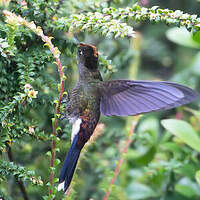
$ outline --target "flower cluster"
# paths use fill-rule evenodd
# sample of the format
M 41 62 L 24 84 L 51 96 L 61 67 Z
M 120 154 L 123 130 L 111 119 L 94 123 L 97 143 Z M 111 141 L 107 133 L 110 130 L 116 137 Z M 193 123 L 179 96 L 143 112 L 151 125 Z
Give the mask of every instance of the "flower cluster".
M 121 8 L 117 9 L 115 8 L 104 8 L 102 12 L 103 12 L 104 15 L 108 16 L 112 19 L 123 20 L 127 21 L 130 20 L 143 21 L 148 19 L 149 20 L 153 22 L 163 22 L 167 24 L 168 25 L 173 24 L 177 26 L 183 26 L 187 28 L 189 30 L 193 29 L 195 31 L 199 30 L 200 26 L 200 18 L 197 17 L 197 15 L 190 15 L 179 10 L 173 11 L 174 10 L 165 9 L 161 9 L 157 6 L 154 6 L 151 8 L 140 7 L 137 3 L 133 7 Z
M 173 24 L 177 26 L 185 26 L 190 32 L 193 28 L 194 33 L 200 29 L 200 18 L 197 17 L 197 15 L 190 15 L 179 10 L 174 11 L 167 9 L 161 9 L 157 6 L 154 6 L 151 8 L 140 7 L 138 4 L 134 4 L 133 7 L 119 8 L 114 8 L 112 7 L 103 9 L 102 12 L 89 12 L 85 14 L 80 14 L 72 15 L 69 17 L 64 18 L 60 18 L 57 22 L 59 27 L 63 28 L 65 27 L 69 27 L 69 30 L 74 31 L 78 30 L 81 31 L 85 31 L 85 30 L 93 32 L 98 32 L 106 36 L 114 35 L 116 37 L 130 37 L 128 36 L 135 37 L 135 32 L 132 26 L 129 26 L 127 23 L 131 21 L 139 21 L 137 22 L 148 20 L 152 22 L 163 22 L 168 25 Z
M 60 56 L 60 52 L 56 46 L 55 48 L 51 42 L 51 39 L 53 38 L 44 35 L 42 28 L 40 26 L 36 26 L 34 22 L 33 21 L 31 22 L 26 21 L 25 19 L 20 16 L 18 16 L 13 13 L 6 10 L 4 10 L 3 13 L 6 17 L 6 22 L 9 24 L 14 27 L 22 25 L 25 26 L 30 29 L 36 34 L 41 37 L 44 42 L 45 42 L 45 45 L 49 47 L 55 58 L 59 58 Z
M 123 22 L 123 23 L 118 19 L 113 19 L 111 15 L 106 15 L 102 13 L 98 12 L 92 13 L 93 12 L 89 12 L 86 14 L 73 15 L 69 18 L 62 18 L 57 22 L 60 23 L 64 23 L 67 25 L 69 25 L 70 31 L 80 30 L 83 31 L 87 30 L 88 31 L 97 32 L 101 32 L 102 35 L 109 36 L 113 34 L 115 37 L 133 37 L 135 36 L 135 32 L 132 27 L 127 25 L 127 23 Z

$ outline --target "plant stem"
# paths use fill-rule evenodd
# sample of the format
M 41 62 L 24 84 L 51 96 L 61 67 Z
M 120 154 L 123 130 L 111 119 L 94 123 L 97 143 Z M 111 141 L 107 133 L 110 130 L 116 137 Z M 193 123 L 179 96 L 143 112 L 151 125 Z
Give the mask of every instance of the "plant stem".
M 57 106 L 56 107 L 56 111 L 55 120 L 53 126 L 53 136 L 54 136 L 52 140 L 51 147 L 51 156 L 50 167 L 54 167 L 55 156 L 56 142 L 55 137 L 57 136 L 57 132 L 56 130 L 58 125 L 58 121 L 57 114 L 59 114 L 60 110 L 61 102 L 63 96 L 64 88 L 64 82 L 63 77 L 64 73 L 63 72 L 61 63 L 60 58 L 56 57 L 56 61 L 58 68 L 60 79 L 60 92 Z M 49 45 L 50 50 L 54 56 L 55 54 L 55 49 L 49 38 L 43 34 L 41 36 L 44 41 Z M 50 195 L 54 192 L 52 190 L 53 184 L 54 173 L 52 170 L 50 173 L 49 179 L 50 185 L 49 193 Z
M 15 175 L 16 176 L 14 176 L 17 183 L 23 196 L 24 200 L 29 200 L 25 187 L 23 181 L 17 179 L 19 178 Z M 11 162 L 14 162 L 13 154 L 10 146 L 8 146 L 8 157 Z
M 134 119 L 133 119 L 131 128 L 127 136 L 126 143 L 121 154 L 120 159 L 115 169 L 113 178 L 112 179 L 110 182 L 110 183 L 105 195 L 104 194 L 103 200 L 108 200 L 108 198 L 110 194 L 112 187 L 113 183 L 114 184 L 117 177 L 119 173 L 119 171 L 124 159 L 124 155 L 125 155 L 131 143 L 132 142 L 131 137 L 134 132 L 136 124 L 137 124 L 138 118 L 139 117 L 134 117 Z

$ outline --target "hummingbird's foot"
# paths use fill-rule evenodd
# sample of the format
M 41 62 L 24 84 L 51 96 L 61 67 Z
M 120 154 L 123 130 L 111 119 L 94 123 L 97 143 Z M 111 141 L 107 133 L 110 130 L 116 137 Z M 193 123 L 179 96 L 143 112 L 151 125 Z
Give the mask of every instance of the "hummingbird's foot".
M 60 120 L 67 119 L 68 121 L 68 114 L 67 116 L 66 112 L 60 112 L 61 118 L 60 116 Z
M 64 119 L 69 121 L 69 117 L 67 115 L 63 115 L 60 119 L 60 120 L 64 120 Z
M 69 102 L 70 98 L 69 90 L 67 90 L 67 94 L 64 95 L 61 100 L 61 104 L 67 104 Z
M 69 100 L 64 97 L 62 97 L 61 102 L 61 104 L 66 104 L 68 101 Z
M 64 116 L 60 118 L 60 120 L 67 119 L 67 118 L 68 117 Z

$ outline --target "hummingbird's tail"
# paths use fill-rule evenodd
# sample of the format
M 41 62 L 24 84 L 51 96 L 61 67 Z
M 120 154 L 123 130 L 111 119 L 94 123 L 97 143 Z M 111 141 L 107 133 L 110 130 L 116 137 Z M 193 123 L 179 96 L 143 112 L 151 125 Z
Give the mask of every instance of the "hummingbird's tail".
M 65 159 L 64 164 L 62 168 L 59 176 L 59 180 L 58 191 L 63 190 L 65 193 L 68 188 L 70 184 L 76 167 L 77 163 L 81 150 L 81 148 L 78 148 L 76 144 L 78 139 L 78 133 L 75 137 L 67 155 Z

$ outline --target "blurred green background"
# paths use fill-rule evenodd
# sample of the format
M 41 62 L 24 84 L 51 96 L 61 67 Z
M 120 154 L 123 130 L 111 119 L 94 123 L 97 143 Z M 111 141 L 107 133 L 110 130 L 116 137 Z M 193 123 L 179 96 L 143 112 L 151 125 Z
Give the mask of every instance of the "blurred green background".
M 200 200 L 200 152 L 190 139 L 195 135 L 199 140 L 200 134 L 200 114 L 199 101 L 193 104 L 163 112 L 146 114 L 140 117 L 132 137 L 132 142 L 126 154 L 117 179 L 113 186 L 109 199 L 118 200 Z M 20 113 L 16 114 L 18 121 L 22 120 L 24 125 L 19 124 L 18 130 L 14 125 L 8 134 L 1 126 L 1 142 L 6 134 L 12 139 L 11 147 L 16 163 L 35 171 L 36 175 L 41 176 L 45 186 L 36 186 L 25 181 L 25 186 L 30 200 L 39 199 L 48 194 L 49 165 L 50 160 L 46 153 L 50 148 L 50 140 L 43 138 L 34 138 L 27 133 L 18 138 L 13 136 L 14 129 L 18 134 L 22 132 L 22 128 L 33 127 L 36 132 L 49 136 L 52 132 L 52 126 L 51 119 L 55 112 L 55 105 L 53 101 L 58 98 L 57 85 L 59 78 L 56 67 L 50 52 L 43 44 L 41 40 L 27 29 L 21 28 L 16 32 L 14 56 L 6 57 L 1 54 L 0 69 L 0 81 L 1 85 L 0 106 L 4 107 L 12 100 L 12 96 L 23 90 L 22 86 L 25 82 L 21 83 L 16 72 L 21 67 L 16 63 L 23 63 L 27 68 L 32 70 L 33 74 L 27 79 L 38 93 L 38 97 Z M 100 53 L 100 69 L 104 79 L 132 79 L 155 80 L 169 80 L 186 85 L 200 92 L 200 34 L 193 35 L 185 30 L 160 23 L 152 24 L 148 21 L 140 23 L 131 23 L 137 33 L 135 38 L 120 39 L 106 38 L 98 34 L 90 34 L 86 32 L 77 33 L 79 40 L 86 43 L 90 43 L 97 46 Z M 117 161 L 121 158 L 126 139 L 131 127 L 131 122 L 136 119 L 132 117 L 107 117 L 101 116 L 98 136 L 83 152 L 74 177 L 69 197 L 63 196 L 62 192 L 58 192 L 55 199 L 97 200 L 102 199 L 113 176 Z M 56 20 L 63 16 L 68 16 L 74 13 L 94 12 L 110 6 L 118 8 L 132 5 L 137 1 L 121 0 L 94 0 L 86 1 L 82 0 L 45 1 L 37 0 L 27 1 L 26 9 L 21 3 L 25 1 L 11 1 L 8 6 L 8 1 L 0 1 L 1 11 L 6 8 L 25 17 L 29 21 L 33 20 L 38 25 L 42 27 L 46 35 L 53 36 L 52 42 L 60 49 L 62 64 L 66 66 L 65 73 L 67 77 L 64 88 L 71 90 L 78 79 L 76 52 L 77 48 L 72 33 L 67 33 L 56 26 Z M 158 6 L 175 10 L 181 10 L 190 14 L 199 14 L 200 8 L 200 2 L 196 0 L 170 0 L 166 1 L 160 0 L 140 0 L 139 4 L 146 7 Z M 57 136 L 61 139 L 56 146 L 61 150 L 55 155 L 62 161 L 56 168 L 56 177 L 58 175 L 67 151 L 70 145 L 71 131 L 71 126 L 65 119 L 59 122 L 62 129 Z M 7 179 L 1 174 L 0 192 L 7 199 L 23 199 L 20 191 L 12 175 L 8 175 Z M 6 38 L 6 28 L 4 18 L 0 16 L 0 38 Z M 6 147 L 1 152 L 0 159 L 8 160 Z M 165 119 L 182 119 L 181 123 L 174 121 L 161 121 Z M 14 116 L 10 116 L 10 120 L 15 120 Z M 184 132 L 188 137 L 184 137 Z

